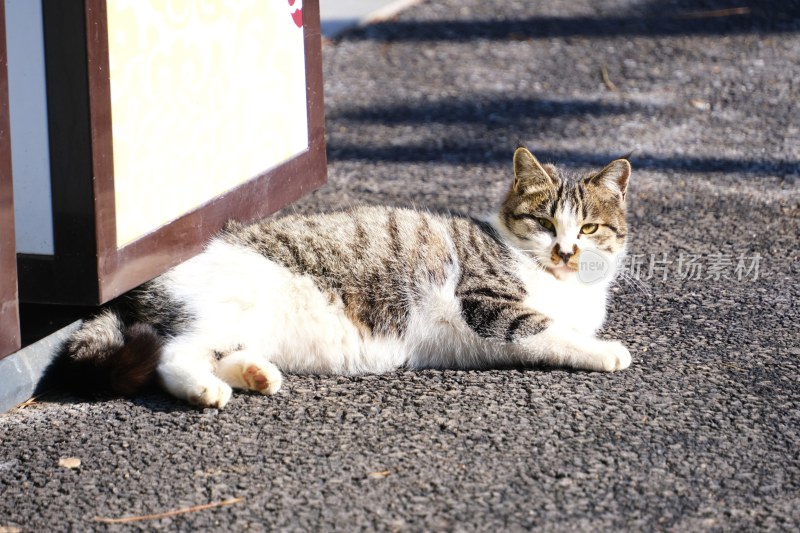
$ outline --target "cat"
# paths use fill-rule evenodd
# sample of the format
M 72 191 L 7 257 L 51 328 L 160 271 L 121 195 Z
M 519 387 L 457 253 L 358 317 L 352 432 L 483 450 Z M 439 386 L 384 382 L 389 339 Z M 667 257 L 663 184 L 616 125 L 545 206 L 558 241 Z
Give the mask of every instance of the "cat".
M 382 207 L 362 207 L 328 214 L 290 215 L 246 225 L 230 221 L 203 252 L 122 297 L 82 324 L 65 345 L 69 366 L 85 378 L 93 376 L 116 393 L 129 395 L 154 378 L 169 394 L 198 406 L 224 408 L 236 388 L 274 395 L 282 385 L 282 373 L 345 374 L 378 373 L 400 368 L 485 368 L 541 364 L 597 371 L 618 371 L 631 365 L 631 353 L 619 342 L 594 337 L 605 319 L 608 288 L 625 250 L 627 228 L 625 217 L 626 195 L 631 168 L 628 158 L 616 159 L 599 171 L 583 177 L 573 176 L 550 164 L 542 164 L 522 145 L 513 154 L 513 180 L 497 212 L 482 218 Z M 591 257 L 612 266 L 605 276 L 587 281 L 582 274 L 581 258 Z

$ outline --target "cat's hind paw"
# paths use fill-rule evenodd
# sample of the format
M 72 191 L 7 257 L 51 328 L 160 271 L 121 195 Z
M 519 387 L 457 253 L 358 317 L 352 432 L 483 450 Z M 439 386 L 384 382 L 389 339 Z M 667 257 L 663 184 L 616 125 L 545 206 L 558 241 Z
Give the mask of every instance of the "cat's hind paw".
M 282 384 L 282 376 L 279 370 L 275 365 L 264 358 L 247 350 L 240 350 L 226 356 L 218 362 L 215 374 L 233 388 L 255 391 L 265 395 L 272 395 L 279 391 Z
M 208 407 L 222 409 L 227 404 L 230 399 L 232 394 L 232 390 L 230 386 L 220 380 L 216 379 L 214 381 L 210 381 L 196 393 L 192 394 L 187 397 L 188 402 L 199 407 Z
M 196 406 L 201 407 L 223 408 L 231 398 L 232 392 L 231 386 L 213 374 L 180 362 L 174 361 L 160 364 L 157 370 L 162 384 L 167 391 L 177 398 L 183 399 Z
M 272 363 L 260 364 L 261 365 L 253 364 L 249 365 L 244 371 L 243 376 L 249 390 L 257 391 L 265 395 L 272 395 L 279 391 L 282 384 L 282 377 L 279 370 Z

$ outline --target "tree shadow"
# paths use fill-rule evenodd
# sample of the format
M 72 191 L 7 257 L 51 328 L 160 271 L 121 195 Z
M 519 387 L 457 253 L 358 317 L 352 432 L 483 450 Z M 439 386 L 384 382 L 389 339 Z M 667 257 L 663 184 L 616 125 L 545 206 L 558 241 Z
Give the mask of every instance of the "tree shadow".
M 498 124 L 506 127 L 535 119 L 552 119 L 562 117 L 587 116 L 599 116 L 625 113 L 641 109 L 641 105 L 630 102 L 618 103 L 607 103 L 582 100 L 560 100 L 510 97 L 493 98 L 490 102 L 472 97 L 442 101 L 418 102 L 366 108 L 354 108 L 330 112 L 328 119 L 379 123 L 385 125 L 410 124 L 428 124 L 433 122 L 443 124 L 471 123 Z
M 468 143 L 445 140 L 438 144 L 428 142 L 398 146 L 328 143 L 328 160 L 332 162 L 357 160 L 402 163 L 443 163 L 490 164 L 509 163 L 514 149 L 514 144 L 501 145 L 488 143 Z M 685 171 L 708 173 L 735 173 L 756 176 L 800 177 L 800 161 L 788 161 L 718 157 L 674 156 L 664 156 L 636 152 L 631 157 L 631 163 L 638 169 Z M 562 150 L 540 150 L 530 146 L 542 162 L 555 162 L 565 166 L 602 166 L 623 154 L 617 153 Z
M 800 31 L 800 3 L 796 0 L 652 0 L 638 5 L 626 6 L 624 12 L 603 16 L 538 16 L 492 20 L 459 20 L 455 19 L 416 21 L 397 20 L 378 23 L 344 33 L 340 40 L 369 40 L 385 42 L 406 41 L 463 41 L 481 39 L 497 40 L 514 39 L 534 39 L 560 37 L 574 37 L 595 38 L 619 36 L 729 35 L 747 33 L 776 34 Z

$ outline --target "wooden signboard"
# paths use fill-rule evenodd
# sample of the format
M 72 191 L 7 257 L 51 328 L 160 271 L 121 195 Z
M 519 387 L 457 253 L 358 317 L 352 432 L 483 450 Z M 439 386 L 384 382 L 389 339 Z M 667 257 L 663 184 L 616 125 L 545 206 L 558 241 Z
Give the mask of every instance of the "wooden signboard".
M 8 84 L 6 65 L 5 5 L 0 1 L 0 359 L 20 348 L 20 337 L 16 271 L 14 217 L 9 129 Z
M 269 0 L 239 2 L 178 0 L 167 2 L 144 2 L 125 0 L 42 0 L 52 215 L 52 253 L 19 253 L 20 297 L 29 302 L 95 305 L 106 302 L 199 252 L 207 241 L 228 219 L 249 220 L 269 215 L 326 182 L 321 48 L 318 0 Z

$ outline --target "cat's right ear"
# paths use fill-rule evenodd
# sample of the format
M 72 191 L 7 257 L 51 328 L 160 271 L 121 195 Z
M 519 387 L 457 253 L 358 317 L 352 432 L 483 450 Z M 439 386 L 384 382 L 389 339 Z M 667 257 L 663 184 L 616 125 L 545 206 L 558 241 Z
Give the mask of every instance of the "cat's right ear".
M 613 161 L 597 174 L 584 178 L 584 182 L 590 185 L 603 187 L 604 188 L 625 201 L 629 178 L 631 174 L 631 165 L 627 158 L 620 158 Z
M 514 176 L 513 191 L 518 194 L 522 194 L 534 190 L 550 187 L 555 184 L 554 180 L 527 148 L 520 146 L 515 150 L 513 159 L 514 169 Z

